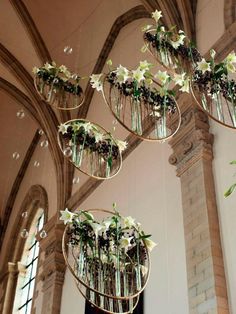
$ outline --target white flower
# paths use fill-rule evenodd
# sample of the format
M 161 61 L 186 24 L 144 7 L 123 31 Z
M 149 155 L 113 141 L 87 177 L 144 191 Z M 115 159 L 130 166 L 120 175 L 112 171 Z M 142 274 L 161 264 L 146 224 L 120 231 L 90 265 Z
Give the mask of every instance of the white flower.
M 64 224 L 71 223 L 72 223 L 72 221 L 74 217 L 75 216 L 77 215 L 73 213 L 68 210 L 68 209 L 67 207 L 64 211 L 60 211 L 61 215 L 60 219 L 58 219 L 64 221 Z
M 92 222 L 88 221 L 92 228 L 95 234 L 95 235 L 97 239 L 98 235 L 102 228 L 102 225 L 98 223 L 94 222 Z
M 143 276 L 146 276 L 148 272 L 148 267 L 144 266 L 145 265 L 140 265 L 141 271 Z
M 236 70 L 235 66 L 231 63 L 226 63 L 226 67 L 228 72 L 235 73 L 236 71 Z
M 156 22 L 157 24 L 159 20 L 162 16 L 162 12 L 157 10 L 154 12 L 152 12 L 152 17 Z
M 129 74 L 129 70 L 121 65 L 119 65 L 119 67 L 113 72 L 115 72 L 117 76 L 117 80 L 119 83 L 123 83 L 124 82 L 130 77 Z
M 234 51 L 232 52 L 225 58 L 225 62 L 228 63 L 236 63 L 236 55 Z
M 155 76 L 155 78 L 156 78 L 161 81 L 162 84 L 164 85 L 170 77 L 165 70 L 164 72 L 163 72 L 159 70 Z
M 148 63 L 145 59 L 144 61 L 140 61 L 139 68 L 141 71 L 145 71 L 145 72 L 150 70 L 150 68 L 154 65 L 150 63 Z
M 136 225 L 135 223 L 135 219 L 130 216 L 126 217 L 124 217 L 124 226 L 128 228 L 130 228 Z
M 150 116 L 157 117 L 161 117 L 161 113 L 158 111 L 154 111 L 150 113 Z
M 34 66 L 32 70 L 33 74 L 36 74 L 40 71 L 39 68 L 35 67 Z
M 106 256 L 103 252 L 100 256 L 100 259 L 102 263 L 107 263 L 108 259 L 107 254 Z
M 63 134 L 67 133 L 67 130 L 69 126 L 68 124 L 59 124 L 61 125 L 57 128 L 59 128 L 59 132 L 61 132 Z
M 82 126 L 83 126 L 86 133 L 87 133 L 93 129 L 93 125 L 89 122 L 85 122 L 87 123 L 83 123 Z
M 116 225 L 114 219 L 113 220 L 111 216 L 110 218 L 108 218 L 104 220 L 103 220 L 102 224 L 105 230 L 105 231 L 109 229 L 110 225 L 113 229 Z
M 51 70 L 50 69 L 54 68 L 54 66 L 47 62 L 44 64 L 44 68 L 47 70 Z
M 147 31 L 153 27 L 153 25 L 146 25 L 144 26 L 143 26 L 141 30 L 143 31 L 141 32 L 146 32 Z
M 98 142 L 103 140 L 104 136 L 102 133 L 98 132 L 94 132 L 95 142 L 98 143 Z
M 184 43 L 184 39 L 187 37 L 185 35 L 181 30 L 177 36 L 176 35 L 176 40 L 174 41 L 170 40 L 171 45 L 176 49 L 181 45 L 185 44 Z
M 210 54 L 213 60 L 215 58 L 216 52 L 214 49 L 211 49 L 210 52 Z
M 150 253 L 157 244 L 153 241 L 148 238 L 146 238 L 143 240 L 146 245 L 147 248 Z
M 184 83 L 180 89 L 180 91 L 184 92 L 189 93 L 189 90 L 190 80 L 188 76 L 184 81 Z
M 92 87 L 93 89 L 94 87 L 97 91 L 101 91 L 103 87 L 102 88 L 102 83 L 101 78 L 103 74 L 102 73 L 100 74 L 92 74 L 90 77 L 90 83 Z
M 72 77 L 71 76 L 71 74 L 65 65 L 61 65 L 59 68 L 59 72 L 61 73 L 65 73 L 63 74 L 68 78 Z
M 121 152 L 123 152 L 127 147 L 128 143 L 125 141 L 120 140 L 116 140 L 116 144 L 117 144 L 120 151 Z
M 185 77 L 186 73 L 181 73 L 183 74 L 174 74 L 174 76 L 173 81 L 178 85 L 183 86 L 184 84 Z
M 134 237 L 129 237 L 127 238 L 123 237 L 122 239 L 121 237 L 120 244 L 120 248 L 124 248 L 125 250 L 126 252 L 131 245 L 132 247 L 132 244 L 130 243 L 133 238 Z
M 145 79 L 144 75 L 145 73 L 145 71 L 144 71 L 139 68 L 136 68 L 138 69 L 132 71 L 132 75 L 133 79 L 135 79 L 138 83 Z
M 210 65 L 205 59 L 204 57 L 200 62 L 197 62 L 197 70 L 202 71 L 202 73 L 205 73 L 207 71 L 211 71 Z

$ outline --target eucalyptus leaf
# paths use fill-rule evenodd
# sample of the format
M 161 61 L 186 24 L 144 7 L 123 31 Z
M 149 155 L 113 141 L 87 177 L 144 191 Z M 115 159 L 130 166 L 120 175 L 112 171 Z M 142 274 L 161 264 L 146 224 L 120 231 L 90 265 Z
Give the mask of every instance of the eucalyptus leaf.
M 231 164 L 236 164 L 236 160 L 234 160 L 229 163 Z
M 224 193 L 224 197 L 227 197 L 231 195 L 235 189 L 236 187 L 236 183 L 232 184 L 234 185 L 231 185 L 229 189 Z

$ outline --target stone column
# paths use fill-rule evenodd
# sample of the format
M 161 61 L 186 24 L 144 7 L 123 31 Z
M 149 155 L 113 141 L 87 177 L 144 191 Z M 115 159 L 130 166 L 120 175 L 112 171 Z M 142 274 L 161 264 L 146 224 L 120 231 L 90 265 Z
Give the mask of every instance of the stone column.
M 4 301 L 2 314 L 8 314 L 12 312 L 14 301 L 16 288 L 18 276 L 18 267 L 17 263 L 8 262 L 8 276 L 5 295 Z
M 182 196 L 183 216 L 186 252 L 189 306 L 189 314 L 229 314 L 226 282 L 223 257 L 222 253 L 219 222 L 218 217 L 212 168 L 213 150 L 212 152 L 213 140 L 213 136 L 209 131 L 209 125 L 207 116 L 195 106 L 191 105 L 191 97 L 184 96 L 181 100 L 182 121 L 181 128 L 174 138 L 170 139 L 170 144 L 173 150 L 173 154 L 169 157 L 169 162 L 177 167 L 177 176 L 180 177 Z
M 43 295 L 42 314 L 59 314 L 60 312 L 62 291 L 66 266 L 62 252 L 62 237 L 64 229 L 64 224 L 55 224 L 56 220 L 56 217 L 52 217 L 49 221 L 44 228 L 47 232 L 47 237 L 40 240 L 40 245 L 41 249 L 44 253 L 43 261 L 40 266 L 41 270 L 40 277 L 43 282 L 43 286 L 42 291 Z

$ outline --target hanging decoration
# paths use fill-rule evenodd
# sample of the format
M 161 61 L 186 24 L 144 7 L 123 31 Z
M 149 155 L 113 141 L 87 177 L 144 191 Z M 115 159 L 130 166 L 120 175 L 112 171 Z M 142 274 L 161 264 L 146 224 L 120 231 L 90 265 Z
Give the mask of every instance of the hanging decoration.
M 236 57 L 235 52 L 230 53 L 222 62 L 218 63 L 215 62 L 216 51 L 212 50 L 210 52 L 211 58 L 208 62 L 203 58 L 201 62 L 198 62 L 197 66 L 192 77 L 191 90 L 193 96 L 198 106 L 202 109 L 213 119 L 223 125 L 232 128 L 236 128 L 236 81 L 230 78 L 230 74 L 235 73 L 236 69 L 234 65 L 236 64 Z
M 110 59 L 108 63 L 110 71 L 107 75 L 101 74 L 95 74 L 91 76 L 91 86 L 102 92 L 106 103 L 115 117 L 128 131 L 145 140 L 156 141 L 162 141 L 171 137 L 178 131 L 181 121 L 180 111 L 175 99 L 175 91 L 170 87 L 176 84 L 181 86 L 180 90 L 189 92 L 189 80 L 184 73 L 180 75 L 175 74 L 173 78 L 165 72 L 158 71 L 154 76 L 149 70 L 154 66 L 146 61 L 141 61 L 137 69 L 131 71 L 121 65 L 117 69 L 111 70 L 110 67 L 112 63 Z
M 114 139 L 112 135 L 99 125 L 83 119 L 74 119 L 76 120 L 71 120 L 59 126 L 58 135 L 58 143 L 65 157 L 69 158 L 75 167 L 85 174 L 97 179 L 108 179 L 114 177 L 120 171 L 122 164 L 122 159 L 121 152 L 126 148 L 127 144 L 126 142 Z
M 191 73 L 197 62 L 199 62 L 202 58 L 198 50 L 194 46 L 192 42 L 190 41 L 182 30 L 177 31 L 175 25 L 167 29 L 159 21 L 162 16 L 162 12 L 157 10 L 151 14 L 155 22 L 155 25 L 147 25 L 143 27 L 144 37 L 145 44 L 142 49 L 143 53 L 148 49 L 154 57 L 158 62 L 169 70 L 179 73 Z
M 77 74 L 73 74 L 69 71 L 65 65 L 57 66 L 55 62 L 49 63 L 47 62 L 44 66 L 39 68 L 35 67 L 33 69 L 34 77 L 34 81 L 35 87 L 41 98 L 52 106 L 58 109 L 68 110 L 75 109 L 79 107 L 83 104 L 84 98 L 84 94 L 82 89 L 79 84 L 81 77 Z
M 140 224 L 135 221 L 132 217 L 123 217 L 116 211 L 114 212 L 106 210 L 97 209 L 72 213 L 67 209 L 61 212 L 61 218 L 67 226 L 66 226 L 63 238 L 63 252 L 67 266 L 76 280 L 79 290 L 86 299 L 95 306 L 108 313 L 128 313 L 132 312 L 138 301 L 138 297 L 145 287 L 149 278 L 150 268 L 150 261 L 149 252 L 157 245 L 150 238 L 151 235 L 146 235 L 142 230 Z

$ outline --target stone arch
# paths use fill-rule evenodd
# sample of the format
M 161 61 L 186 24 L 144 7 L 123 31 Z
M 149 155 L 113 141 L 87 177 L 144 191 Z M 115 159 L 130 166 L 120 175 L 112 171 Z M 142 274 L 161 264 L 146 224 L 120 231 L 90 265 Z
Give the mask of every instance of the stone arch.
M 234 23 L 236 20 L 236 0 L 225 0 L 224 5 L 224 19 L 225 27 L 226 29 L 230 27 L 230 25 Z

